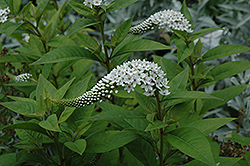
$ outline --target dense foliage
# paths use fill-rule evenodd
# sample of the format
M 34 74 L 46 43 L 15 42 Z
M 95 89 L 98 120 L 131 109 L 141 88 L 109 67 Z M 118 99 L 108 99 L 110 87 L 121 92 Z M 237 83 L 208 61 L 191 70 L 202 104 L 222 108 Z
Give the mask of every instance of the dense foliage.
M 2 50 L 0 54 L 1 103 L 0 112 L 0 166 L 25 165 L 77 165 L 137 165 L 142 166 L 171 165 L 250 166 L 250 137 L 249 133 L 250 119 L 249 97 L 250 63 L 246 55 L 249 53 L 249 29 L 246 24 L 250 20 L 248 8 L 242 7 L 250 4 L 246 1 L 218 1 L 217 5 L 212 8 L 211 1 L 205 0 L 195 3 L 174 1 L 170 2 L 161 1 L 115 0 L 111 1 L 93 0 L 72 0 L 68 1 L 40 0 L 29 2 L 18 0 L 5 0 L 0 2 L 0 29 Z M 219 35 L 215 42 L 208 43 L 214 39 L 213 34 Z

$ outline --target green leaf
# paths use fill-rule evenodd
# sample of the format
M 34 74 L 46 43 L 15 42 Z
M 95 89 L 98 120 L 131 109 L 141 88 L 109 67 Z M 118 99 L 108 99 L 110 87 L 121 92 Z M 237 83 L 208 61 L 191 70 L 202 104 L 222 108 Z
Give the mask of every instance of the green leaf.
M 239 166 L 235 164 L 239 163 L 237 162 L 243 159 L 239 158 L 225 157 L 224 157 L 217 157 L 219 158 L 215 158 L 216 164 L 219 166 Z M 208 165 L 197 160 L 194 160 L 189 162 L 188 163 L 183 165 L 184 166 L 206 166 Z
M 250 68 L 250 62 L 248 61 L 234 61 L 232 62 L 227 62 L 220 65 L 213 69 L 209 74 L 211 76 L 217 81 L 220 80 L 227 78 L 244 71 Z
M 143 51 L 160 50 L 172 49 L 175 47 L 172 47 L 162 44 L 161 43 L 150 40 L 143 39 L 139 39 L 131 42 L 123 46 L 116 54 L 112 54 L 112 56 L 118 56 L 126 53 L 130 53 L 139 51 Z
M 46 120 L 47 121 L 43 121 L 39 122 L 39 126 L 40 126 L 45 129 L 48 130 L 57 132 L 61 132 L 61 131 L 58 125 L 58 122 L 56 114 L 53 114 L 49 116 Z
M 30 122 L 19 122 L 21 123 L 9 125 L 2 128 L 3 129 L 21 129 L 35 131 L 45 135 L 48 136 L 47 132 L 46 131 L 46 130 L 41 127 L 36 123 Z
M 86 119 L 80 121 L 92 121 L 107 120 L 111 120 L 120 118 L 125 119 L 130 119 L 145 118 L 145 115 L 139 112 L 129 110 L 119 106 L 108 103 L 100 103 L 98 104 L 104 111 L 98 114 Z
M 243 46 L 237 45 L 220 45 L 218 46 L 213 48 L 205 53 L 202 57 L 202 61 L 206 61 L 214 59 L 223 57 L 231 55 L 240 53 L 245 52 L 250 50 L 250 47 Z
M 148 99 L 150 98 L 146 96 L 137 92 L 134 94 L 136 94 L 135 96 L 138 102 L 143 109 L 150 113 L 154 112 L 156 107 L 155 106 L 152 100 Z
M 59 89 L 57 91 L 54 95 L 53 98 L 60 99 L 65 95 L 68 89 L 72 83 L 75 79 L 77 77 L 75 77 L 70 80 Z
M 201 110 L 201 114 L 202 114 L 212 109 L 220 106 L 226 103 L 230 100 L 242 93 L 246 88 L 249 85 L 239 85 L 230 87 L 227 88 L 222 90 L 218 90 L 214 92 L 213 92 L 210 94 L 216 97 L 220 97 L 219 98 L 223 99 L 223 101 L 219 100 L 207 100 L 205 101 Z
M 189 69 L 188 67 L 180 73 L 169 82 L 169 87 L 170 87 L 169 91 L 172 93 L 180 91 L 184 91 L 186 89 L 189 73 Z
M 138 138 L 137 134 L 133 133 L 129 131 L 126 131 L 122 130 L 124 131 L 107 131 L 95 134 L 91 136 L 86 138 L 88 144 L 87 145 L 86 153 L 102 153 L 110 151 L 117 148 L 121 147 Z
M 111 36 L 111 40 L 112 44 L 113 44 L 117 45 L 123 41 L 129 31 L 129 29 L 130 29 L 133 18 L 133 17 L 129 19 L 122 23 L 115 31 L 113 36 Z
M 0 63 L 11 62 L 32 62 L 32 60 L 24 56 L 16 55 L 9 55 L 11 56 L 6 56 L 0 57 Z
M 152 122 L 154 123 L 149 124 L 145 130 L 146 132 L 149 131 L 155 130 L 167 127 L 168 126 L 170 125 L 168 124 L 167 124 L 161 121 L 157 120 L 157 121 Z
M 213 156 L 213 153 L 212 153 L 210 144 L 206 137 L 199 131 L 197 129 L 188 127 L 183 127 L 185 128 L 179 128 L 174 130 L 169 133 L 167 133 L 167 141 L 182 152 L 198 160 L 211 166 L 216 166 Z
M 184 91 L 180 92 L 177 92 L 173 94 L 170 94 L 168 97 L 168 99 L 211 99 L 222 100 L 222 99 L 206 93 L 205 92 L 197 91 Z
M 83 59 L 87 59 L 98 60 L 95 56 L 91 54 L 91 52 L 84 48 L 76 46 L 72 46 L 68 47 L 69 46 L 62 46 L 64 47 L 60 47 L 49 52 L 43 56 L 35 62 L 30 65 L 34 65 L 51 63 L 55 63 L 67 61 Z
M 202 29 L 191 34 L 191 35 L 189 39 L 191 42 L 198 38 L 203 36 L 207 34 L 209 33 L 207 32 L 218 30 L 224 30 L 221 28 L 204 28 L 206 29 Z
M 83 18 L 76 20 L 73 24 L 71 29 L 70 30 L 70 31 L 68 35 L 69 36 L 70 36 L 76 32 L 87 27 L 98 24 L 100 22 L 96 22 L 95 20 L 84 18 Z
M 20 12 L 23 18 L 26 17 L 27 13 L 28 14 L 32 4 L 32 2 L 30 2 L 24 6 Z
M 178 45 L 177 44 L 178 43 L 176 40 L 176 43 L 177 47 L 178 47 L 177 51 L 178 59 L 178 64 L 187 58 L 191 56 L 194 50 L 194 43 L 192 43 L 188 46 L 185 44 L 180 45 L 182 46 Z M 179 41 L 183 42 L 182 40 Z
M 42 13 L 43 14 L 46 7 L 49 1 L 50 0 L 44 0 L 40 2 L 38 7 L 34 15 L 34 17 L 35 17 L 37 22 L 39 22 L 41 17 L 42 17 Z
M 93 12 L 91 8 L 88 7 L 82 3 L 78 3 L 73 1 L 70 1 L 69 5 L 77 12 L 82 15 L 87 16 L 93 15 L 92 14 Z
M 177 75 L 182 71 L 184 70 L 180 67 L 180 66 L 173 62 L 165 58 L 159 56 L 153 55 L 154 62 L 155 62 L 160 65 L 162 70 L 166 73 L 167 73 L 166 77 L 171 80 L 173 78 Z
M 39 76 L 38 84 L 36 88 L 36 99 L 38 102 L 40 97 L 43 93 L 45 88 L 52 96 L 57 92 L 57 90 L 48 80 L 47 81 L 41 73 Z M 42 96 L 45 97 L 47 96 Z
M 0 104 L 17 113 L 28 117 L 39 117 L 41 116 L 37 115 L 36 110 L 37 108 L 37 104 L 35 100 L 30 99 L 26 101 L 9 102 L 1 102 Z
M 180 10 L 183 15 L 184 13 L 184 17 L 189 21 L 189 24 L 191 24 L 191 28 L 193 28 L 193 21 L 190 13 L 188 9 L 186 4 L 186 0 L 183 1 L 185 2 L 183 2 L 181 10 Z
M 146 166 L 157 166 L 157 160 L 156 162 L 155 151 L 154 153 L 153 148 L 148 142 L 141 138 L 139 138 L 132 142 L 131 142 L 128 144 L 126 146 L 130 152 L 135 157 L 142 163 Z
M 195 121 L 185 126 L 186 127 L 192 127 L 198 129 L 203 135 L 207 135 L 224 125 L 233 120 L 235 120 L 235 118 L 212 118 L 208 119 L 205 119 L 197 121 Z
M 42 147 L 37 147 L 36 145 L 29 141 L 21 141 L 23 142 L 19 142 L 13 145 L 16 149 L 17 148 L 27 150 L 31 150 L 29 151 L 36 150 L 40 150 L 44 148 Z
M 16 156 L 16 161 L 17 159 L 18 164 L 25 163 L 42 163 L 48 165 L 52 164 L 51 163 L 51 162 L 42 156 L 37 154 L 28 152 L 29 151 L 21 150 L 23 151 L 19 151 Z
M 92 50 L 93 51 L 97 50 L 99 46 L 99 45 L 95 39 L 88 35 L 87 35 L 80 33 L 76 33 L 76 39 L 77 37 L 81 44 L 82 44 L 86 47 Z
M 81 95 L 85 92 L 86 92 L 87 89 L 91 78 L 93 76 L 91 75 L 88 76 L 82 80 L 78 82 L 72 86 L 70 88 L 67 92 L 65 96 L 65 98 L 69 98 L 69 99 L 77 97 Z
M 81 155 L 82 155 L 86 148 L 86 146 L 87 144 L 85 139 L 79 139 L 73 142 L 65 142 L 64 145 L 71 150 Z
M 139 0 L 114 0 L 112 3 L 107 6 L 108 10 L 107 8 L 107 12 L 109 12 L 123 8 L 132 4 L 138 1 Z
M 4 33 L 6 34 L 6 38 L 13 34 L 15 31 L 23 25 L 26 23 L 15 23 L 8 21 L 9 22 L 4 22 L 6 23 L 2 24 L 0 31 L 0 33 Z
M 66 121 L 73 113 L 76 108 L 72 107 L 65 107 L 65 108 L 61 115 L 60 114 L 59 122 L 57 123 L 61 123 Z
M 3 166 L 16 166 L 17 165 L 16 158 L 16 153 L 8 153 L 0 155 L 0 165 Z
M 70 38 L 63 35 L 58 35 L 60 36 L 57 36 L 51 39 L 47 44 L 47 46 L 54 47 L 59 48 L 57 47 L 68 46 L 76 46 L 76 43 L 71 39 Z
M 241 136 L 237 133 L 234 131 L 232 131 L 232 137 L 231 138 L 227 138 L 229 139 L 239 143 L 243 146 L 244 145 L 248 145 L 250 142 L 250 138 L 249 137 L 245 137 Z
M 177 121 L 181 120 L 192 108 L 194 104 L 195 100 L 190 100 L 185 102 L 184 102 L 176 105 L 169 110 L 168 113 L 168 120 Z

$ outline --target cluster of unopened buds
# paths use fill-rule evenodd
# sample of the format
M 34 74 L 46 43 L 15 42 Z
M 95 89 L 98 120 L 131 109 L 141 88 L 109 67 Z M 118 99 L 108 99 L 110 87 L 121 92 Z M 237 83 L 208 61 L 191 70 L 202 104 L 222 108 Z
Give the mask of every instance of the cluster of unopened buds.
M 10 12 L 10 11 L 9 7 L 8 7 L 4 9 L 0 9 L 0 23 L 3 23 L 7 21 L 8 15 Z
M 103 4 L 102 0 L 86 0 L 82 3 L 85 5 L 91 8 L 92 8 L 93 4 L 95 6 L 103 5 Z
M 105 98 L 111 98 L 111 93 L 118 93 L 117 87 L 121 86 L 129 93 L 135 90 L 135 88 L 138 84 L 144 91 L 143 95 L 149 96 L 154 95 L 156 91 L 165 96 L 170 94 L 169 89 L 168 83 L 168 79 L 163 77 L 167 74 L 155 63 L 143 60 L 132 60 L 114 68 L 110 73 L 105 76 L 100 80 L 98 82 L 91 90 L 86 92 L 81 96 L 74 99 L 61 99 L 63 100 L 52 99 L 53 102 L 66 106 L 73 107 L 83 107 L 87 105 L 93 104 L 94 102 L 101 101 Z
M 179 30 L 188 32 L 189 33 L 193 32 L 194 31 L 190 28 L 191 26 L 192 25 L 188 23 L 190 22 L 185 18 L 181 12 L 170 10 L 163 10 L 152 15 L 140 24 L 130 28 L 130 33 L 134 33 L 135 34 L 139 33 L 143 33 L 156 27 L 157 27 L 160 29 L 164 29 L 164 27 L 167 31 L 171 31 L 171 29 Z
M 32 78 L 32 74 L 26 73 L 22 74 L 21 74 L 17 76 L 14 76 L 14 81 L 17 82 L 28 82 L 26 81 Z

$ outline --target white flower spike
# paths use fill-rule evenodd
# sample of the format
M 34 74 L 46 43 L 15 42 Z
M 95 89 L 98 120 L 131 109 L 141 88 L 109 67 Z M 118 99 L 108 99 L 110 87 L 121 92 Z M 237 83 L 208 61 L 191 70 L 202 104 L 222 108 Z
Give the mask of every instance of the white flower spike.
M 19 75 L 14 77 L 14 81 L 17 82 L 27 82 L 27 79 L 28 81 L 31 77 L 32 79 L 32 74 L 26 73 L 22 74 Z
M 110 73 L 105 76 L 100 80 L 98 82 L 91 90 L 86 92 L 81 96 L 74 99 L 61 99 L 63 100 L 52 99 L 53 102 L 66 106 L 73 107 L 83 107 L 87 105 L 93 104 L 95 102 L 99 101 L 103 98 L 110 98 L 113 92 L 118 93 L 117 86 L 121 86 L 129 93 L 134 90 L 134 88 L 139 84 L 144 91 L 144 95 L 149 96 L 154 95 L 155 90 L 159 91 L 160 94 L 165 96 L 171 94 L 168 90 L 169 87 L 167 78 L 164 78 L 165 74 L 156 63 L 143 60 L 132 60 L 114 68 Z
M 3 23 L 7 21 L 8 15 L 10 12 L 10 11 L 9 7 L 8 7 L 4 9 L 0 9 L 0 23 Z
M 187 20 L 183 15 L 181 12 L 179 12 L 171 10 L 165 10 L 156 13 L 152 15 L 140 24 L 130 28 L 130 32 L 135 34 L 142 33 L 155 28 L 156 27 L 160 28 L 158 29 L 162 29 L 166 28 L 166 30 L 171 31 L 171 29 L 179 30 L 188 32 L 189 33 L 193 32 L 194 31 L 190 28 L 191 26 Z

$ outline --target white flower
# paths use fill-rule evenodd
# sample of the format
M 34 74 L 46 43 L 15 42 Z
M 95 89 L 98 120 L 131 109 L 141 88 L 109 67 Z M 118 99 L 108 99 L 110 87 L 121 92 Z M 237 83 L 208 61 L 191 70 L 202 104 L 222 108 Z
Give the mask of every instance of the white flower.
M 98 6 L 102 4 L 102 0 L 93 0 L 93 5 Z
M 158 66 L 158 65 L 153 62 L 137 60 L 132 60 L 131 62 L 127 62 L 113 69 L 110 73 L 105 76 L 100 80 L 98 82 L 91 90 L 86 92 L 81 96 L 75 99 L 61 100 L 59 103 L 67 106 L 80 107 L 91 104 L 98 101 L 102 100 L 104 98 L 110 98 L 113 92 L 118 93 L 117 86 L 123 86 L 125 90 L 129 93 L 134 90 L 137 85 L 141 85 L 141 88 L 146 92 L 142 93 L 147 96 L 153 95 L 156 90 L 160 92 L 160 94 L 165 95 L 165 96 L 171 94 L 168 90 L 168 79 L 163 77 L 166 75 Z
M 8 7 L 4 9 L 0 9 L 0 23 L 3 23 L 7 21 L 8 15 L 10 12 L 10 11 L 9 7 Z
M 82 3 L 85 5 L 91 8 L 92 8 L 93 5 L 96 6 L 102 5 L 103 4 L 102 0 L 86 0 Z
M 191 31 L 193 30 L 188 27 L 192 27 L 191 26 L 187 20 L 183 15 L 182 13 L 176 11 L 170 10 L 165 10 L 156 13 L 152 15 L 147 19 L 140 24 L 130 28 L 130 32 L 135 34 L 140 33 L 142 33 L 154 28 L 154 27 L 158 26 L 160 30 L 161 29 L 164 29 L 169 30 L 174 29 L 188 32 L 189 33 L 193 32 Z
M 19 75 L 14 77 L 14 81 L 17 82 L 27 82 L 27 80 L 29 80 L 32 76 L 32 74 L 26 73 L 22 74 Z

